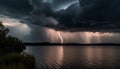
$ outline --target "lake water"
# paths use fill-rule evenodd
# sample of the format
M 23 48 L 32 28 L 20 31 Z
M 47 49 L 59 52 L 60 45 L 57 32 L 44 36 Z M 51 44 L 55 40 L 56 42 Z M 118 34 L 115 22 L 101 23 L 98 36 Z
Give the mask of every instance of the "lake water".
M 36 65 L 38 69 L 89 69 L 87 68 L 92 69 L 96 69 L 105 68 L 103 69 L 113 68 L 113 69 L 117 68 L 119 69 L 120 65 L 120 47 L 118 46 L 27 46 L 27 49 L 24 51 L 34 56 L 36 60 Z

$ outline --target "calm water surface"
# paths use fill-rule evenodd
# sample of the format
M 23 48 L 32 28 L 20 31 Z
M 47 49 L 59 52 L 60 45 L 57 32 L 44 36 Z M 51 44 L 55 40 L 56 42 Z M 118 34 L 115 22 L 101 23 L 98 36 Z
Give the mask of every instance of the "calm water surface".
M 41 68 L 39 69 L 43 68 L 47 69 L 51 68 L 49 69 L 56 69 L 54 68 L 61 69 L 72 68 L 76 69 L 85 68 L 119 68 L 120 66 L 120 47 L 114 46 L 108 46 L 110 47 L 104 46 L 28 46 L 26 50 L 24 51 L 34 56 L 36 60 L 36 64 L 38 69 Z

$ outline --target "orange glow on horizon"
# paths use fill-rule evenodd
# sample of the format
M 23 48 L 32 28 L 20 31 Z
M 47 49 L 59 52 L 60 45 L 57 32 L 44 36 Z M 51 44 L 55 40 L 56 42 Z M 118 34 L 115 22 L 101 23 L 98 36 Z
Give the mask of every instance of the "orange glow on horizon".
M 9 26 L 10 27 L 14 26 L 14 24 L 8 23 L 3 23 L 4 26 Z

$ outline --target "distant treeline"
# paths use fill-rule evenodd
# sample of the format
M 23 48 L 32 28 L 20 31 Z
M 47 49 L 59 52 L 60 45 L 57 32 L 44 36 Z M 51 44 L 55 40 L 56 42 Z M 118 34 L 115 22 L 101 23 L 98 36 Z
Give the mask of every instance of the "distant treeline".
M 120 44 L 114 43 L 93 43 L 89 44 L 75 43 L 53 43 L 45 42 L 42 42 L 38 43 L 23 43 L 27 46 L 60 46 L 58 45 L 67 46 L 120 46 Z

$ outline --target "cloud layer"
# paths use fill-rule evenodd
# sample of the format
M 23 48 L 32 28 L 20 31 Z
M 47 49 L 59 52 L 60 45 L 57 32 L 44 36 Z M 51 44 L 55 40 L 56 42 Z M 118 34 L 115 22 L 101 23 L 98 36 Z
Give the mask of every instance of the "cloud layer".
M 56 12 L 55 10 L 54 12 L 54 8 L 59 8 L 61 5 L 64 9 L 63 5 L 69 5 L 67 4 L 75 1 L 73 0 L 51 0 L 48 2 L 44 0 L 18 0 L 20 1 L 12 0 L 0 0 L 0 14 L 3 15 L 8 16 L 14 18 L 20 19 L 21 21 L 22 22 L 36 24 L 38 25 L 50 27 L 58 30 L 62 30 L 77 31 L 86 30 L 93 31 L 97 30 L 101 31 L 110 30 L 119 29 L 120 25 L 119 23 L 120 21 L 120 1 L 118 0 L 83 0 L 78 0 L 80 1 L 76 3 L 76 2 L 71 5 L 66 9 L 60 10 Z M 53 7 L 54 6 L 56 7 Z

